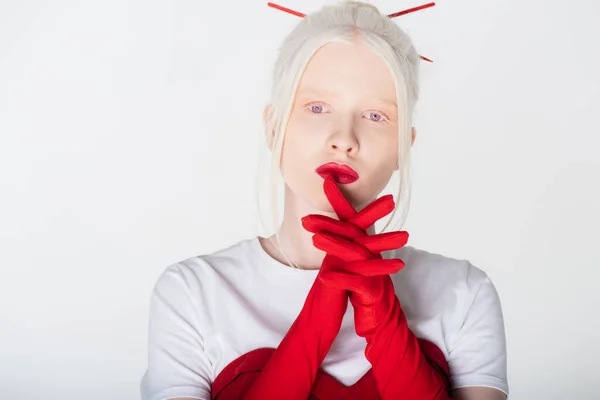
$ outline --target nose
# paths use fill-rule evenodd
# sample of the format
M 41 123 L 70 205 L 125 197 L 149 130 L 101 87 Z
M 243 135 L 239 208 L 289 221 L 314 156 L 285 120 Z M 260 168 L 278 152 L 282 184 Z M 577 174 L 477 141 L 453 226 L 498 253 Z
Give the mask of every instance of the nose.
M 358 140 L 356 138 L 354 134 L 349 132 L 344 134 L 337 134 L 330 138 L 329 145 L 330 150 L 340 153 L 344 153 L 347 155 L 354 155 L 358 152 L 359 148 Z

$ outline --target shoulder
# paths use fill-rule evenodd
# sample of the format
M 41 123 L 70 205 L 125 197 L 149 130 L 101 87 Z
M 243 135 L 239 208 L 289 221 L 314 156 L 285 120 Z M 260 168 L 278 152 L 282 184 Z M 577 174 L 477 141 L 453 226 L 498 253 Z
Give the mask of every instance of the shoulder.
M 414 321 L 430 321 L 434 320 L 442 322 L 449 331 L 457 331 L 464 322 L 473 304 L 487 298 L 499 302 L 495 288 L 487 274 L 468 260 L 449 257 L 409 246 L 405 246 L 399 249 L 389 252 L 386 257 L 398 258 L 404 261 L 405 265 L 400 271 L 392 276 L 396 293 L 408 318 Z
M 420 287 L 425 287 L 432 290 L 441 290 L 445 288 L 451 288 L 455 290 L 470 292 L 475 292 L 483 284 L 492 282 L 484 271 L 471 263 L 469 260 L 450 257 L 409 246 L 405 246 L 399 249 L 388 253 L 388 257 L 398 258 L 404 261 L 405 267 L 392 277 L 399 283 L 412 285 L 416 284 Z
M 183 259 L 167 266 L 162 275 L 176 275 L 187 281 L 199 278 L 205 275 L 213 273 L 228 273 L 243 268 L 251 258 L 251 254 L 253 250 L 250 243 L 252 239 L 243 239 L 228 246 L 215 251 L 200 254 Z
M 252 259 L 251 255 L 252 249 L 249 239 L 244 239 L 225 247 L 212 252 L 189 257 L 168 265 L 159 276 L 154 287 L 154 294 L 160 293 L 178 295 L 186 295 L 197 298 L 201 293 L 203 298 L 215 293 L 218 288 L 233 280 L 240 280 L 247 271 L 249 263 Z
M 405 267 L 393 276 L 396 292 L 399 297 L 412 329 L 418 336 L 431 339 L 445 354 L 451 373 L 451 389 L 474 386 L 492 387 L 508 394 L 506 351 L 506 341 L 501 303 L 496 288 L 487 274 L 468 260 L 453 258 L 406 246 L 393 252 L 390 256 L 402 259 L 405 263 Z

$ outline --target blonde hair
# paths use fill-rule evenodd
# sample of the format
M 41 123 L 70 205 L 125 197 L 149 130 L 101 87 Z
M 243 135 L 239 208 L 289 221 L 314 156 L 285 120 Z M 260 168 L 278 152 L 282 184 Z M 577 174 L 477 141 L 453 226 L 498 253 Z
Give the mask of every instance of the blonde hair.
M 383 231 L 390 225 L 400 205 L 405 205 L 398 224 L 403 227 L 410 203 L 410 158 L 413 109 L 418 99 L 418 68 L 420 59 L 409 36 L 392 20 L 372 5 L 354 1 L 345 1 L 339 5 L 326 6 L 314 13 L 306 15 L 284 40 L 280 48 L 273 70 L 270 105 L 264 117 L 267 145 L 264 149 L 272 149 L 270 168 L 270 214 L 278 243 L 278 187 L 282 149 L 287 124 L 301 77 L 308 63 L 317 50 L 331 42 L 353 43 L 356 38 L 362 39 L 369 48 L 386 62 L 394 78 L 398 108 L 398 152 L 399 184 L 396 200 L 396 206 Z M 299 268 L 280 250 L 290 265 Z M 257 202 L 262 223 L 261 203 L 260 197 Z M 259 170 L 258 180 L 265 175 Z M 401 195 L 406 196 L 406 202 L 401 202 Z

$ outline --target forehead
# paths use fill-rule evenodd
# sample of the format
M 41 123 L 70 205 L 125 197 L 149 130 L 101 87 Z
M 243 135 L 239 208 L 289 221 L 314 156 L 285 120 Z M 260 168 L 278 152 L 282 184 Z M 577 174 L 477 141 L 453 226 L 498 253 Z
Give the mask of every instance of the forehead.
M 392 101 L 396 99 L 394 80 L 392 74 L 384 60 L 359 39 L 351 43 L 332 42 L 325 45 L 316 52 L 307 65 L 298 87 L 298 92 L 322 91 L 343 94 L 355 93 L 364 96 L 377 97 Z

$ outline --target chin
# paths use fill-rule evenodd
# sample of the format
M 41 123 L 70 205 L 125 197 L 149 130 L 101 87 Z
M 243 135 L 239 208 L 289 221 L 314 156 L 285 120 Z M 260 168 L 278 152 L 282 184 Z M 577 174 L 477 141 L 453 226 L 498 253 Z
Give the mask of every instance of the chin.
M 317 210 L 321 212 L 333 214 L 335 212 L 324 193 L 323 194 L 322 190 L 318 192 L 312 192 L 310 196 L 304 199 L 308 206 L 313 209 Z
M 315 174 L 315 176 L 301 176 L 292 177 L 287 181 L 286 185 L 291 192 L 300 200 L 305 203 L 307 207 L 324 213 L 335 214 L 335 212 L 328 200 L 323 190 L 323 186 L 324 180 L 320 176 Z M 351 184 L 338 186 L 343 194 L 352 206 L 356 209 L 358 205 L 368 202 L 368 198 L 364 196 L 364 189 L 357 186 L 358 181 Z

